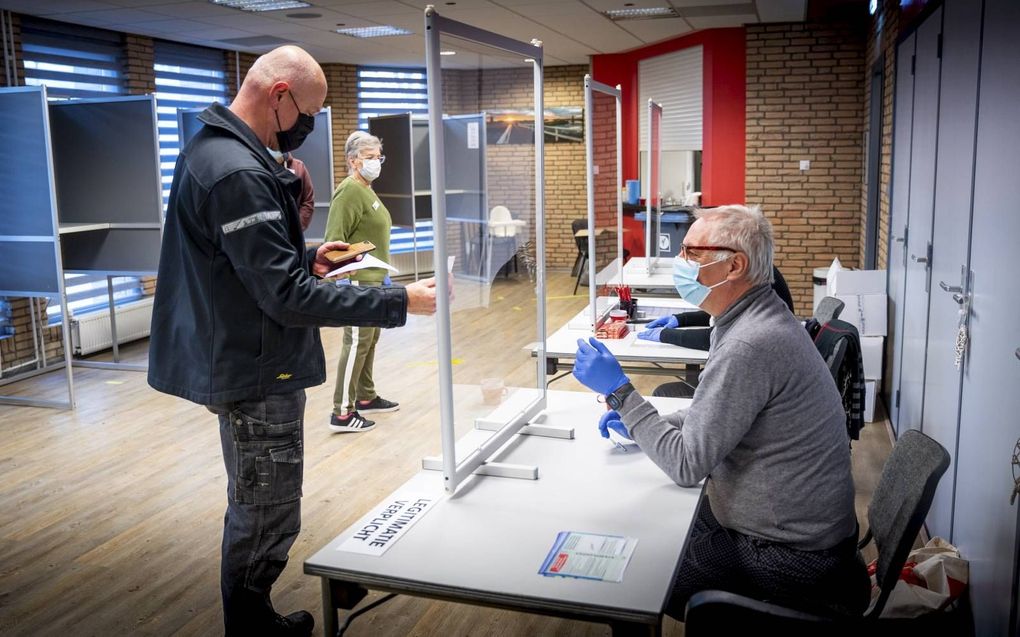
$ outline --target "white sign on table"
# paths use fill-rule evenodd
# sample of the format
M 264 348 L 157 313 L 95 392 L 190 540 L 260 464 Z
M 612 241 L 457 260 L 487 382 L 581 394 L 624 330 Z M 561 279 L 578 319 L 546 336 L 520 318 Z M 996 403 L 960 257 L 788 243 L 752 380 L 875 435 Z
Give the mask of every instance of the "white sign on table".
M 381 556 L 437 504 L 443 495 L 425 494 L 397 493 L 377 506 L 374 510 L 355 525 L 353 535 L 338 546 L 336 550 L 375 556 Z

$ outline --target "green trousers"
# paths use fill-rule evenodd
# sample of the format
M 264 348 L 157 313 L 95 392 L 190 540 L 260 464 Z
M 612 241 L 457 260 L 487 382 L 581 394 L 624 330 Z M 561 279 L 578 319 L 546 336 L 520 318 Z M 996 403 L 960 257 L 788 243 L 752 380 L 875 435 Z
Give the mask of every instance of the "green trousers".
M 377 396 L 372 376 L 375 351 L 382 329 L 371 327 L 348 327 L 343 328 L 343 344 L 337 370 L 337 378 L 334 391 L 334 413 L 342 416 L 355 410 L 355 400 L 372 400 Z M 363 286 L 378 286 L 378 283 L 362 283 Z

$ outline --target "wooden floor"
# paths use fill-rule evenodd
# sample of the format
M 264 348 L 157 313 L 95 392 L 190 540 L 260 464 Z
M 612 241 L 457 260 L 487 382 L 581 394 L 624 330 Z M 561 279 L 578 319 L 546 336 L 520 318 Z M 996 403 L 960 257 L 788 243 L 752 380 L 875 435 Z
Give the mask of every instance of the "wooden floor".
M 222 632 L 218 576 L 219 550 L 226 485 L 215 418 L 202 407 L 150 390 L 142 373 L 74 368 L 78 405 L 75 412 L 0 405 L 0 635 L 216 635 Z M 380 395 L 401 402 L 400 411 L 377 416 L 377 429 L 363 434 L 332 434 L 328 430 L 340 330 L 323 329 L 329 381 L 308 391 L 305 431 L 306 458 L 302 532 L 291 552 L 291 560 L 273 592 L 274 604 L 284 613 L 304 607 L 321 619 L 319 580 L 302 574 L 302 562 L 418 470 L 422 456 L 439 453 L 435 329 L 432 318 L 411 317 L 406 327 L 385 332 L 378 347 L 375 378 Z M 499 280 L 493 289 L 490 310 L 458 313 L 454 328 L 455 382 L 473 383 L 499 372 L 510 384 L 535 376 L 534 362 L 523 348 L 534 339 L 534 288 L 524 279 Z M 607 626 L 401 596 L 355 621 L 348 634 L 380 636 L 415 635 L 609 635 Z M 868 425 L 853 450 L 860 520 L 890 446 L 886 422 Z M 587 302 L 585 287 L 572 297 L 573 278 L 562 272 L 549 276 L 548 327 L 555 330 Z M 64 387 L 61 371 L 0 388 L 0 393 L 59 399 Z M 126 361 L 145 362 L 146 341 L 121 348 Z M 634 383 L 648 394 L 663 378 L 638 377 Z M 569 376 L 553 383 L 555 389 L 584 390 Z M 682 636 L 682 626 L 666 617 L 664 634 Z

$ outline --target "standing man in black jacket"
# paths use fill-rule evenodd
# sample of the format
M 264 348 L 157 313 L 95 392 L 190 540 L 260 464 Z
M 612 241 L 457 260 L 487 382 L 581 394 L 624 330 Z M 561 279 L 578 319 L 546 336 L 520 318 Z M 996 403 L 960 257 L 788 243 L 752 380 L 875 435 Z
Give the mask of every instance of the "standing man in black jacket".
M 431 315 L 435 310 L 435 283 L 431 278 L 402 288 L 367 288 L 334 285 L 317 280 L 331 269 L 323 253 L 347 246 L 334 241 L 306 254 L 298 209 L 299 178 L 275 161 L 267 149 L 288 153 L 298 147 L 310 131 L 326 96 L 326 78 L 316 61 L 301 48 L 285 45 L 257 59 L 229 109 L 215 103 L 200 116 L 205 125 L 179 156 L 171 189 L 162 245 L 151 333 L 148 382 L 155 389 L 199 403 L 218 415 L 229 490 L 221 557 L 221 587 L 226 635 L 310 635 L 314 623 L 311 615 L 303 610 L 286 616 L 276 613 L 270 599 L 271 587 L 287 563 L 289 550 L 300 530 L 305 388 L 323 383 L 327 379 L 318 326 L 398 327 L 405 323 L 407 313 Z

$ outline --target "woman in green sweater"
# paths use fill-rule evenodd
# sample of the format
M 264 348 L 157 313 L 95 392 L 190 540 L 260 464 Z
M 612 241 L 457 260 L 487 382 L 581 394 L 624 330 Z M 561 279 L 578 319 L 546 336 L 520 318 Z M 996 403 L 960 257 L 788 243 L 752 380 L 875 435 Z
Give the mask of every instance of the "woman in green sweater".
M 345 153 L 349 174 L 337 187 L 332 197 L 325 234 L 325 241 L 342 241 L 350 243 L 370 240 L 376 247 L 372 255 L 385 262 L 389 261 L 391 216 L 370 185 L 379 176 L 384 159 L 380 139 L 363 131 L 356 131 L 347 138 Z M 381 398 L 376 392 L 372 376 L 375 349 L 380 335 L 380 329 L 371 327 L 344 327 L 343 345 L 339 361 L 330 429 L 335 432 L 360 432 L 373 429 L 375 422 L 367 419 L 361 414 L 391 412 L 399 408 L 398 403 Z M 388 284 L 387 271 L 381 268 L 365 268 L 352 273 L 352 285 L 377 286 Z

